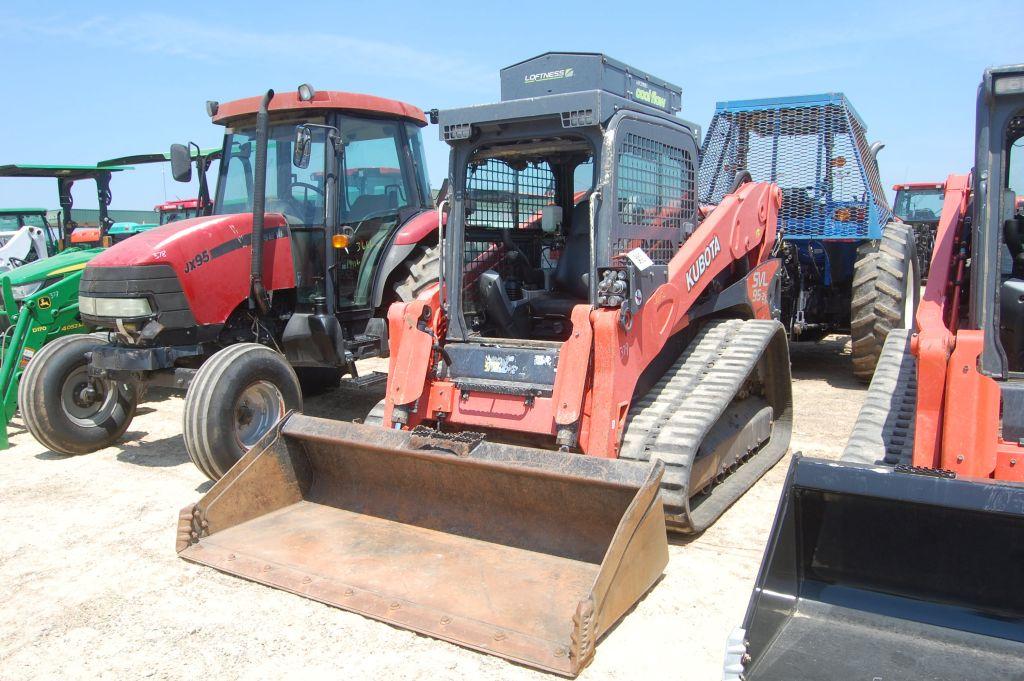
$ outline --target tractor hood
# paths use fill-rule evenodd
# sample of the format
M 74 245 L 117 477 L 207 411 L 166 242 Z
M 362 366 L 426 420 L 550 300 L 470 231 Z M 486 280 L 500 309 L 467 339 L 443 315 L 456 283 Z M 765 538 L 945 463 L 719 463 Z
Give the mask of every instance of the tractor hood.
M 139 269 L 151 266 L 169 266 L 176 276 L 196 322 L 202 325 L 222 323 L 248 297 L 250 286 L 251 237 L 253 217 L 251 213 L 199 217 L 177 221 L 142 232 L 107 249 L 89 263 L 83 281 L 125 281 L 125 290 L 146 291 L 143 281 L 152 278 Z M 264 234 L 264 282 L 269 290 L 287 289 L 296 286 L 290 243 L 290 232 L 283 214 L 266 214 Z

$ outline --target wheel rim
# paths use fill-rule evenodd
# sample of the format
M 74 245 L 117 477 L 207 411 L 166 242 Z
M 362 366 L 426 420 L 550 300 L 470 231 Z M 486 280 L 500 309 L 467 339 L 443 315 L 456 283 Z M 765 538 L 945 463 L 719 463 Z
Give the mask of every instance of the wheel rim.
M 115 385 L 108 381 L 91 378 L 85 365 L 77 368 L 66 377 L 61 390 L 61 405 L 66 417 L 76 425 L 87 428 L 99 427 L 112 415 L 117 404 L 118 391 Z
M 237 399 L 234 410 L 236 439 L 243 449 L 251 448 L 284 414 L 285 410 L 284 398 L 280 390 L 272 383 L 262 380 L 249 385 Z

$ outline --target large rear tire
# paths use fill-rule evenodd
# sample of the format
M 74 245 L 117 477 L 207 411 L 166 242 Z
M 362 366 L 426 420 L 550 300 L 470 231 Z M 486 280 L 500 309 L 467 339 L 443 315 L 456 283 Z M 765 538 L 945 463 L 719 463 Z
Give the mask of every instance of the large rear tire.
M 415 299 L 430 286 L 438 282 L 440 273 L 440 247 L 436 245 L 419 247 L 405 263 L 405 276 L 397 280 L 393 287 L 396 300 L 402 302 L 409 302 Z
M 913 228 L 901 223 L 889 223 L 883 230 L 882 240 L 875 242 L 867 242 L 858 247 L 858 258 L 855 264 L 851 305 L 851 328 L 853 372 L 856 378 L 866 383 L 871 379 L 887 336 L 893 329 L 912 329 L 920 295 L 920 277 Z
M 289 410 L 302 410 L 302 392 L 295 372 L 282 355 L 261 344 L 243 343 L 230 346 L 214 354 L 198 371 L 186 395 L 183 417 L 183 440 L 191 460 L 209 479 L 218 480 Z
M 93 452 L 111 445 L 121 437 L 132 421 L 138 401 L 138 392 L 135 386 L 104 379 L 90 378 L 86 353 L 104 344 L 103 340 L 93 335 L 72 335 L 53 340 L 37 352 L 23 372 L 18 389 L 18 402 L 25 425 L 39 442 L 53 451 L 70 455 L 79 455 Z

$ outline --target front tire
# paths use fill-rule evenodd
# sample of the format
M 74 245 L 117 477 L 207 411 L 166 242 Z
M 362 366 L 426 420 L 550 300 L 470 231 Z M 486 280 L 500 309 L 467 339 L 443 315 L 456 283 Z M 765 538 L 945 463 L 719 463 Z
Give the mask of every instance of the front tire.
M 86 354 L 106 343 L 94 335 L 72 335 L 56 339 L 44 346 L 29 362 L 20 380 L 18 402 L 26 426 L 39 442 L 53 451 L 70 455 L 79 455 L 93 452 L 111 445 L 121 437 L 132 421 L 138 401 L 138 392 L 134 385 L 89 377 Z
M 858 258 L 854 268 L 853 289 L 851 304 L 851 327 L 853 374 L 865 384 L 871 380 L 886 338 L 893 329 L 912 329 L 920 295 L 920 276 L 913 228 L 907 225 L 893 222 L 885 226 L 881 241 L 867 242 L 858 247 Z
M 209 479 L 216 480 L 223 476 L 288 410 L 302 410 L 302 392 L 295 372 L 282 355 L 261 344 L 244 343 L 230 346 L 214 354 L 198 371 L 186 395 L 183 418 L 183 440 L 191 460 Z

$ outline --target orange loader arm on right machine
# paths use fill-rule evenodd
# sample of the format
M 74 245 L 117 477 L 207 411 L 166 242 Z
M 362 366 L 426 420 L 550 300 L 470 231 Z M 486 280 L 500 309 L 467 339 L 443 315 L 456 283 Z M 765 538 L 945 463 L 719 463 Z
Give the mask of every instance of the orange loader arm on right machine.
M 913 465 L 922 468 L 950 470 L 959 476 L 1024 482 L 1024 447 L 1000 438 L 1000 391 L 997 381 L 978 372 L 978 358 L 982 351 L 984 331 L 959 328 L 959 314 L 969 249 L 963 224 L 971 199 L 971 179 L 969 175 L 950 175 L 947 181 L 941 217 L 937 230 L 932 269 L 916 319 L 918 328 L 911 341 L 911 351 L 917 358 L 918 384 L 913 456 Z

